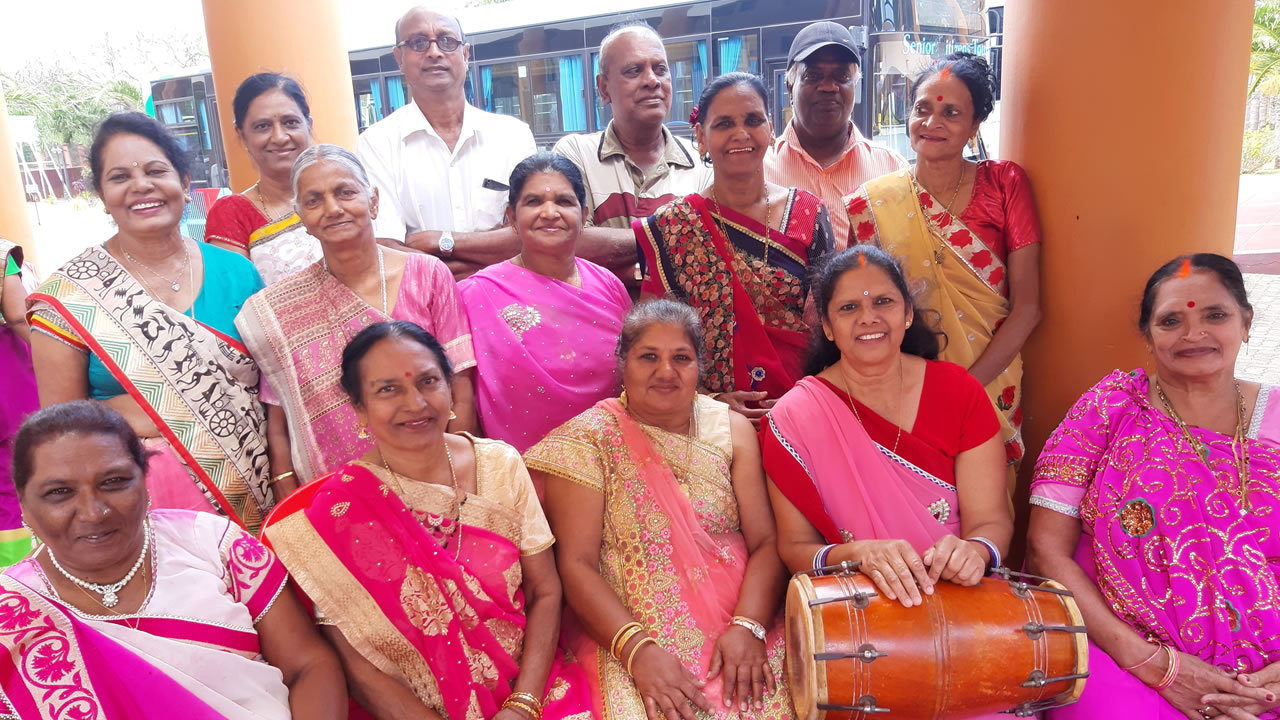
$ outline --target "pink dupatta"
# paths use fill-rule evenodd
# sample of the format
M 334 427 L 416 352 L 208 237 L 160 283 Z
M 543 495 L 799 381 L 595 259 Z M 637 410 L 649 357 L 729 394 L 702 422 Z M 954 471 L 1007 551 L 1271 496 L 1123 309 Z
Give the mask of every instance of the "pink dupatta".
M 351 645 L 380 670 L 409 687 L 422 702 L 449 718 L 468 720 L 490 718 L 500 710 L 518 673 L 525 623 L 523 595 L 520 585 L 520 552 L 511 539 L 469 521 L 468 509 L 480 504 L 481 496 L 467 496 L 460 528 L 447 548 L 442 548 L 417 517 L 424 514 L 411 508 L 369 467 L 353 462 L 316 481 L 321 484 L 306 508 L 268 526 L 265 533 L 295 579 L 326 619 L 340 628 Z M 589 705 L 580 668 L 557 659 L 550 670 L 544 707 L 544 718 L 566 718 L 585 711 Z
M 959 534 L 960 520 L 956 487 L 930 474 L 872 440 L 845 401 L 813 376 L 805 377 L 772 408 L 762 429 L 762 451 L 766 473 L 779 489 L 832 544 L 859 539 L 905 539 L 920 553 L 946 534 Z

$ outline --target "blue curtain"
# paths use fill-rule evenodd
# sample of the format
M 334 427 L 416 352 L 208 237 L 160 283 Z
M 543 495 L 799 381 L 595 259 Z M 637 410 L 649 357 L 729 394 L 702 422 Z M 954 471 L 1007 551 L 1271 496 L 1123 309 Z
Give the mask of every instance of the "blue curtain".
M 697 44 L 698 56 L 698 63 L 694 66 L 692 74 L 692 91 L 694 104 L 699 99 L 704 88 L 709 68 L 708 62 L 707 43 L 705 40 L 699 40 Z
M 586 116 L 584 98 L 583 64 L 579 54 L 559 57 L 559 82 L 561 106 L 562 132 L 581 132 L 586 130 Z
M 603 116 L 602 111 L 605 106 L 597 94 L 596 96 L 595 106 L 596 126 L 597 130 L 603 130 L 606 125 Z M 595 79 L 599 74 L 599 53 L 593 53 L 592 58 L 593 69 L 592 76 L 593 87 L 595 87 Z
M 211 150 L 211 137 L 209 131 L 209 127 L 205 100 L 202 99 L 198 101 L 198 110 L 200 118 L 200 122 L 199 126 L 202 143 L 204 150 Z
M 404 92 L 403 78 L 398 76 L 387 78 L 389 95 L 390 109 L 394 111 L 407 104 Z
M 374 113 L 375 115 L 374 122 L 381 120 L 384 116 L 382 105 L 382 95 L 379 81 L 375 78 L 370 80 L 370 92 L 372 96 Z
M 719 48 L 720 74 L 736 71 L 738 68 L 744 41 L 743 37 L 739 36 L 737 37 L 723 38 L 719 39 Z
M 161 119 L 162 122 L 166 124 L 177 124 L 179 120 L 176 106 L 171 104 L 167 104 L 159 107 Z
M 483 98 L 485 109 L 490 112 L 494 112 L 492 92 L 492 66 L 486 66 L 481 68 L 481 74 Z

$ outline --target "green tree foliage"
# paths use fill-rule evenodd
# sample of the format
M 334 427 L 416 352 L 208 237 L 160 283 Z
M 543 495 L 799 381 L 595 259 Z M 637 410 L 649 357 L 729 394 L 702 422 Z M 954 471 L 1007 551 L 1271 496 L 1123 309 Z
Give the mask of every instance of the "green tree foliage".
M 1261 89 L 1264 95 L 1280 95 L 1280 0 L 1263 0 L 1256 5 L 1252 39 L 1252 49 L 1250 65 L 1251 84 L 1249 90 L 1249 96 Z
M 94 125 L 111 112 L 143 109 L 144 101 L 139 89 L 126 80 L 101 80 L 78 71 L 69 71 L 59 65 L 38 65 L 30 65 L 14 75 L 0 75 L 0 82 L 3 86 L 10 114 L 35 116 L 37 129 L 43 145 L 86 144 L 91 142 Z

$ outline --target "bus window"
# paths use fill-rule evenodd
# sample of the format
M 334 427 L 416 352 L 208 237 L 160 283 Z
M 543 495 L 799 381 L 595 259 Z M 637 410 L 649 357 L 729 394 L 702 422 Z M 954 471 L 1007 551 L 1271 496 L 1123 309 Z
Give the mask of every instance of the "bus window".
M 380 83 L 377 77 L 353 78 L 358 127 L 358 131 L 362 132 L 385 116 Z
M 485 110 L 521 118 L 530 125 L 535 135 L 586 131 L 585 76 L 581 54 L 572 54 L 558 57 L 532 59 L 487 65 L 481 68 L 481 84 Z
M 719 69 L 719 74 L 725 74 L 731 72 L 745 72 L 753 74 L 759 74 L 759 63 L 760 55 L 758 33 L 752 32 L 744 34 L 717 37 L 715 41 L 717 55 L 716 59 Z

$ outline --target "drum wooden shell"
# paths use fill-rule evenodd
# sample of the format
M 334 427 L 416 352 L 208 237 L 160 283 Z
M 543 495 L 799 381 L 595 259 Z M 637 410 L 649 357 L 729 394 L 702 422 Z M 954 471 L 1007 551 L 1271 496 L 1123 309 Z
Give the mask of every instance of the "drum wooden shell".
M 941 581 L 920 606 L 906 608 L 877 594 L 873 581 L 855 571 L 823 576 L 800 574 L 792 578 L 786 601 L 786 668 L 797 715 L 802 720 L 861 720 L 865 718 L 910 718 L 914 720 L 939 720 L 1021 709 L 1023 713 L 1077 700 L 1085 680 L 1071 676 L 1087 675 L 1087 644 L 1076 602 L 1059 584 L 1057 592 L 990 577 L 977 586 L 968 588 Z M 1068 678 L 1036 687 L 1038 681 Z

